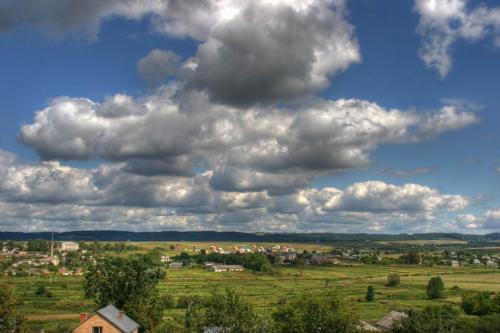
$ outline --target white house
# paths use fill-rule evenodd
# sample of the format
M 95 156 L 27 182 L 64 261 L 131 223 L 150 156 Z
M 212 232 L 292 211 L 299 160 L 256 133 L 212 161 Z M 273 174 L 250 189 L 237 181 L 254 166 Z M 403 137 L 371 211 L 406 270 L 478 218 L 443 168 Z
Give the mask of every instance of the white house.
M 65 241 L 60 243 L 60 248 L 59 246 L 60 251 L 64 252 L 75 251 L 79 250 L 79 244 L 75 242 L 67 242 Z

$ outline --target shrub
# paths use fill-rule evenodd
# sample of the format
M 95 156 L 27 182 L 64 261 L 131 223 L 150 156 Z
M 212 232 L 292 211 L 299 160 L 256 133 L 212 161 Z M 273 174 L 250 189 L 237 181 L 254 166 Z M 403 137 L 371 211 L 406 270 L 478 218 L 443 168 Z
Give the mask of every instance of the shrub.
M 368 285 L 366 297 L 366 301 L 370 302 L 374 301 L 375 297 L 375 289 L 371 284 L 369 287 Z
M 183 296 L 180 296 L 177 300 L 177 308 L 182 308 L 186 309 L 191 306 L 204 306 L 207 302 L 207 298 L 203 296 L 197 295 L 187 295 Z
M 161 296 L 161 302 L 164 308 L 175 308 L 177 304 L 176 298 L 171 295 L 167 294 Z
M 461 307 L 466 314 L 482 316 L 495 312 L 500 312 L 500 308 L 497 303 L 500 303 L 500 297 L 491 298 L 490 292 L 467 292 L 462 295 Z
M 39 285 L 35 291 L 35 295 L 40 296 L 41 296 L 45 295 L 47 290 L 46 290 L 45 286 L 41 285 L 40 287 Z
M 436 299 L 443 298 L 444 296 L 444 284 L 441 278 L 439 277 L 434 277 L 430 279 L 426 288 L 426 292 L 429 299 Z
M 399 274 L 395 273 L 392 273 L 388 275 L 387 284 L 387 286 L 392 287 L 394 287 L 400 284 L 400 278 Z

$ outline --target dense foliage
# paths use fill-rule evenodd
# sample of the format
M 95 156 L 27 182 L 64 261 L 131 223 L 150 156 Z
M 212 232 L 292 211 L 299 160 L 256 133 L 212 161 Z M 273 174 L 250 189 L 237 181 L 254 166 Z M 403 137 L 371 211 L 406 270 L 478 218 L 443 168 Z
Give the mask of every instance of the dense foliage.
M 279 307 L 273 315 L 277 332 L 284 333 L 311 333 L 315 332 L 336 333 L 353 333 L 358 331 L 358 324 L 359 316 L 356 308 L 339 290 L 334 290 L 322 295 L 312 294 L 306 294 L 287 302 L 283 305 Z
M 157 288 L 159 281 L 165 278 L 165 272 L 156 252 L 143 255 L 132 255 L 127 258 L 117 257 L 105 257 L 97 261 L 96 265 L 91 267 L 85 275 L 85 293 L 87 297 L 94 297 L 96 305 L 99 309 L 109 304 L 113 304 L 118 308 L 124 311 L 137 321 L 141 326 L 141 330 L 146 332 L 156 327 L 162 318 L 162 307 Z
M 201 332 L 205 329 L 214 327 L 227 329 L 230 333 L 243 333 L 262 332 L 266 330 L 265 326 L 256 314 L 252 306 L 248 303 L 242 300 L 240 295 L 230 290 L 226 290 L 225 294 L 216 294 L 209 298 L 204 306 L 194 305 L 189 307 L 186 316 L 186 326 L 189 332 Z
M 500 296 L 499 294 L 492 296 L 490 292 L 467 292 L 462 295 L 461 307 L 466 314 L 482 316 L 495 313 L 500 313 Z
M 41 239 L 36 239 L 32 240 L 28 240 L 27 244 L 28 250 L 28 251 L 47 252 L 49 249 L 49 243 L 47 240 Z
M 28 332 L 25 320 L 23 316 L 17 311 L 16 300 L 13 295 L 11 288 L 9 286 L 1 284 L 0 287 L 0 333 L 23 333 Z

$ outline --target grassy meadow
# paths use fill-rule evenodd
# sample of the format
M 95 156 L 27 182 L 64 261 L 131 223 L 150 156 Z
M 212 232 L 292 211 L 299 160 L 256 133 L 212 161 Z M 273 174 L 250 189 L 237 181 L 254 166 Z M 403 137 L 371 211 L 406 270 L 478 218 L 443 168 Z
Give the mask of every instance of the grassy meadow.
M 335 288 L 340 288 L 357 303 L 362 317 L 365 321 L 376 321 L 391 309 L 417 308 L 432 304 L 450 304 L 458 307 L 462 293 L 469 290 L 481 291 L 486 290 L 500 292 L 500 269 L 490 269 L 483 267 L 471 268 L 404 266 L 380 266 L 360 265 L 341 265 L 329 267 L 308 266 L 300 277 L 297 268 L 282 266 L 278 275 L 267 275 L 248 271 L 216 273 L 197 268 L 168 269 L 167 277 L 160 285 L 160 294 L 169 294 L 176 297 L 191 295 L 209 295 L 214 292 L 223 292 L 225 288 L 230 288 L 241 293 L 245 299 L 252 303 L 262 315 L 269 315 L 281 299 L 297 296 L 304 292 L 320 292 Z M 33 331 L 37 333 L 40 328 L 52 328 L 60 324 L 78 324 L 78 313 L 85 311 L 90 312 L 94 309 L 92 300 L 85 299 L 82 286 L 84 278 L 80 276 L 37 276 L 33 277 L 1 277 L 0 282 L 6 282 L 14 286 L 16 295 L 20 299 Z M 438 275 L 442 277 L 446 288 L 446 298 L 439 300 L 427 300 L 425 293 L 425 286 L 430 278 Z M 184 309 L 165 309 L 165 315 L 168 320 L 182 321 L 184 317 Z M 401 284 L 395 288 L 385 287 L 387 274 L 397 272 L 401 277 Z M 364 301 L 367 285 L 374 285 L 376 292 L 376 300 L 370 304 Z M 53 293 L 52 298 L 34 295 L 38 285 L 44 285 Z M 142 249 L 146 250 L 158 247 L 167 248 L 166 243 L 141 243 Z M 199 243 L 185 243 L 187 247 L 198 246 L 207 246 Z M 319 245 L 309 245 L 311 249 L 320 249 Z

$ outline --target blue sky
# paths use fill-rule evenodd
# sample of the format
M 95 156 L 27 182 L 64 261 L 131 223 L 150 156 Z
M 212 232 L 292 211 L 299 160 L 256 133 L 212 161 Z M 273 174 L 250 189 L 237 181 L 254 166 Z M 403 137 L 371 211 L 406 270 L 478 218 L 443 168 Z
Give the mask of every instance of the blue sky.
M 110 227 L 130 230 L 205 229 L 255 231 L 360 231 L 367 225 L 375 232 L 412 232 L 435 231 L 489 232 L 500 230 L 500 172 L 499 110 L 500 50 L 494 43 L 500 36 L 500 17 L 494 1 L 448 0 L 441 7 L 432 5 L 433 0 L 411 1 L 381 1 L 355 0 L 346 2 L 308 1 L 311 6 L 327 6 L 336 16 L 324 20 L 339 20 L 339 25 L 324 35 L 335 39 L 346 25 L 354 30 L 345 37 L 358 52 L 359 60 L 354 55 L 343 68 L 333 66 L 326 74 L 328 84 L 306 86 L 302 94 L 289 99 L 291 92 L 268 99 L 257 92 L 240 104 L 236 97 L 212 89 L 228 79 L 215 71 L 206 77 L 196 71 L 166 76 L 160 86 L 148 86 L 138 70 L 138 63 L 155 49 L 177 55 L 179 69 L 191 56 L 204 71 L 201 47 L 227 33 L 239 40 L 238 46 L 246 45 L 247 26 L 241 30 L 216 18 L 203 38 L 198 31 L 180 33 L 172 28 L 171 22 L 197 26 L 167 6 L 137 12 L 122 9 L 119 1 L 105 12 L 117 12 L 108 16 L 98 8 L 85 15 L 79 25 L 68 27 L 47 14 L 54 24 L 28 20 L 20 8 L 4 8 L 11 17 L 11 26 L 0 31 L 0 152 L 17 158 L 4 167 L 4 188 L 0 188 L 0 200 L 4 214 L 0 214 L 0 229 L 10 230 L 104 228 Z M 197 174 L 191 178 L 166 171 L 144 176 L 145 171 L 132 172 L 130 177 L 138 177 L 134 184 L 149 189 L 150 184 L 165 181 L 164 187 L 121 194 L 128 199 L 116 200 L 109 198 L 94 175 L 103 173 L 100 167 L 121 168 L 174 158 L 163 150 L 143 160 L 146 152 L 124 156 L 99 152 L 83 155 L 63 153 L 55 147 L 68 138 L 65 130 L 49 123 L 38 124 L 34 117 L 36 111 L 48 108 L 55 114 L 57 97 L 85 98 L 101 104 L 115 94 L 125 94 L 139 103 L 159 95 L 162 87 L 178 85 L 172 104 L 181 105 L 182 96 L 194 100 L 193 94 L 200 92 L 212 107 L 236 108 L 240 115 L 251 108 L 267 110 L 277 107 L 287 109 L 283 119 L 317 107 L 314 101 L 360 100 L 375 104 L 386 110 L 396 109 L 405 114 L 430 115 L 451 104 L 458 113 L 473 115 L 476 119 L 455 127 L 433 130 L 440 134 L 416 138 L 369 139 L 361 148 L 369 157 L 369 163 L 347 162 L 348 166 L 309 167 L 307 163 L 291 162 L 281 170 L 241 163 L 220 165 L 233 154 L 220 142 L 216 153 L 199 148 L 183 156 L 191 162 L 184 167 Z M 198 177 L 207 177 L 211 201 L 233 196 L 227 207 L 162 200 L 164 190 L 172 188 L 171 182 L 191 193 L 191 184 Z M 83 198 L 75 194 L 89 189 L 69 189 L 71 200 L 63 200 L 53 193 L 68 190 L 74 183 L 64 177 L 88 178 L 99 199 Z M 436 65 L 427 64 L 421 51 L 434 34 L 451 44 L 441 52 Z M 328 209 L 325 202 L 316 202 L 311 191 L 334 188 L 344 192 L 335 209 Z M 356 184 L 368 184 L 371 180 L 382 184 L 366 187 L 375 192 L 370 199 L 385 201 L 395 200 L 400 203 L 369 202 L 358 195 L 347 197 L 348 189 Z M 406 197 L 405 183 L 432 189 L 432 194 L 422 190 L 421 196 L 437 196 L 428 203 L 428 197 L 414 207 L 400 202 L 416 200 L 414 196 Z M 284 0 L 272 4 L 262 1 L 259 14 L 288 6 L 307 19 L 305 10 L 295 8 Z M 291 208 L 278 212 L 271 209 L 279 201 L 290 207 L 305 196 L 312 206 L 293 213 Z M 467 30 L 467 20 L 472 21 L 478 7 L 492 14 L 479 23 L 481 32 Z M 22 132 L 22 127 L 35 125 L 57 131 L 48 138 L 37 132 Z M 261 184 L 256 174 L 266 179 L 293 177 L 292 184 Z M 54 211 L 59 207 L 78 211 L 88 209 L 90 213 L 64 216 Z M 205 173 L 233 170 L 215 185 L 214 176 Z M 458 210 L 453 203 L 446 204 L 447 196 L 457 196 L 464 200 Z M 80 34 L 90 26 L 96 28 L 96 19 L 100 22 L 95 35 Z M 443 52 L 452 59 L 451 67 L 444 69 Z M 327 148 L 324 155 L 340 153 L 343 147 Z M 8 176 L 23 184 L 25 189 L 13 188 Z M 160 122 L 151 131 L 172 131 Z M 152 200 L 130 200 L 139 192 Z M 162 31 L 157 23 L 163 19 L 171 25 Z M 250 187 L 243 188 L 241 175 L 244 171 Z M 32 213 L 28 216 L 16 212 L 28 206 Z M 231 7 L 243 12 L 246 6 L 241 3 Z M 408 126 L 412 130 L 422 125 L 417 121 Z M 255 205 L 234 204 L 238 199 Z M 66 173 L 55 169 L 65 167 L 72 169 Z M 223 40 L 229 50 L 236 45 Z M 330 59 L 340 56 L 334 53 L 324 57 Z M 138 217 L 128 220 L 131 210 Z M 279 123 L 279 114 L 269 121 Z M 43 178 L 55 173 L 61 178 Z M 70 4 L 67 15 L 75 15 Z M 99 147 L 85 148 L 89 151 L 99 151 Z M 299 153 L 287 146 L 292 156 Z M 219 153 L 216 161 L 208 157 Z M 54 184 L 64 187 L 46 189 Z M 97 146 L 105 144 L 94 138 Z M 127 187 L 115 183 L 113 188 Z M 148 65 L 156 60 L 149 56 Z M 150 66 L 166 66 L 163 62 Z M 259 196 L 267 198 L 256 203 Z M 324 154 L 315 150 L 309 154 Z M 83 133 L 92 129 L 80 128 Z

